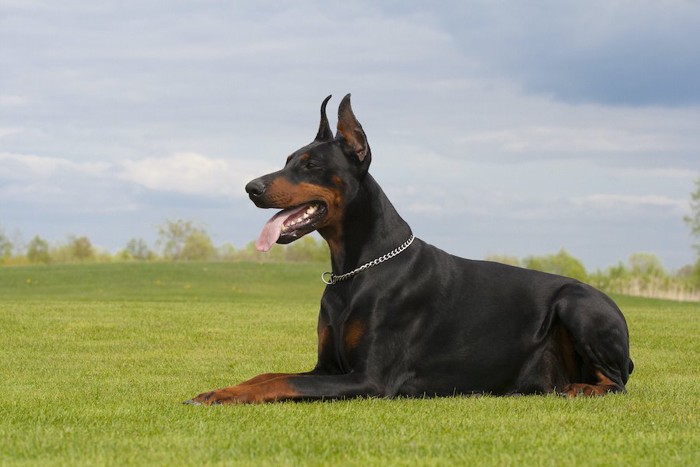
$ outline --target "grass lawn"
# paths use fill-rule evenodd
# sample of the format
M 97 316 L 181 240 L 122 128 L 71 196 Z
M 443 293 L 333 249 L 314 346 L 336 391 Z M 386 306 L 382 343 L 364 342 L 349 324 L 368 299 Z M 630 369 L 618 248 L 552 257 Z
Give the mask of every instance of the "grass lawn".
M 325 265 L 317 264 L 125 264 L 0 267 L 0 465 L 27 464 L 65 465 L 200 464 L 495 465 L 700 465 L 700 304 L 616 297 L 629 322 L 635 368 L 626 395 L 569 400 L 553 396 L 452 398 L 411 400 L 364 399 L 330 402 L 204 407 L 185 406 L 180 403 L 203 391 L 232 384 L 265 371 L 308 371 L 315 362 L 316 316 L 323 285 L 318 278 Z

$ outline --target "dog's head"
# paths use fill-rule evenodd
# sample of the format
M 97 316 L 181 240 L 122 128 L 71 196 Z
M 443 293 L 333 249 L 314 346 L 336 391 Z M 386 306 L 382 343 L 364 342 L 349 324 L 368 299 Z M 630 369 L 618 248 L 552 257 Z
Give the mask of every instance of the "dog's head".
M 256 244 L 259 251 L 268 251 L 275 242 L 283 244 L 290 243 L 315 230 L 332 237 L 333 232 L 341 229 L 342 215 L 348 200 L 352 199 L 367 171 L 371 161 L 371 152 L 363 129 L 352 110 L 348 93 L 339 104 L 337 130 L 333 136 L 326 114 L 326 107 L 331 95 L 322 102 L 320 125 L 314 141 L 291 154 L 282 170 L 257 178 L 246 185 L 246 191 L 257 207 L 283 209 L 266 223 Z

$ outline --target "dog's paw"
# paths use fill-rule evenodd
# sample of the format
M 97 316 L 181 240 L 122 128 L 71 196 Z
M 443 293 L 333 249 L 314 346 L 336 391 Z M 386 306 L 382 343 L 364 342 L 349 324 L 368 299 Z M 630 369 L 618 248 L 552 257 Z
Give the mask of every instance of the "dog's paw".
M 229 404 L 250 403 L 251 401 L 244 391 L 239 390 L 236 386 L 229 388 L 225 388 L 200 394 L 192 399 L 184 402 L 184 404 L 197 406 L 202 405 L 222 405 Z

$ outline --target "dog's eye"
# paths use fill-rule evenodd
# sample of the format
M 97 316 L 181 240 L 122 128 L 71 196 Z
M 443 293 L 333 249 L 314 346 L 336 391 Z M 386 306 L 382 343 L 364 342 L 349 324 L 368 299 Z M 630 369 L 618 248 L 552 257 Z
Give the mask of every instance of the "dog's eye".
M 304 166 L 305 168 L 311 170 L 320 168 L 321 167 L 312 161 L 310 160 L 306 162 Z

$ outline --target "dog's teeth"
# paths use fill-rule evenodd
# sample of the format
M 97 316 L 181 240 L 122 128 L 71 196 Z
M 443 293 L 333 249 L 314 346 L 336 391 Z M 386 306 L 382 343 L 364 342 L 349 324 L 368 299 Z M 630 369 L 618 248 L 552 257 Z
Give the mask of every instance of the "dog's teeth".
M 314 214 L 318 211 L 319 207 L 318 205 L 310 205 L 302 215 L 294 219 L 290 220 L 285 224 L 284 224 L 282 228 L 282 232 L 289 232 L 292 228 L 301 223 L 307 220 Z

